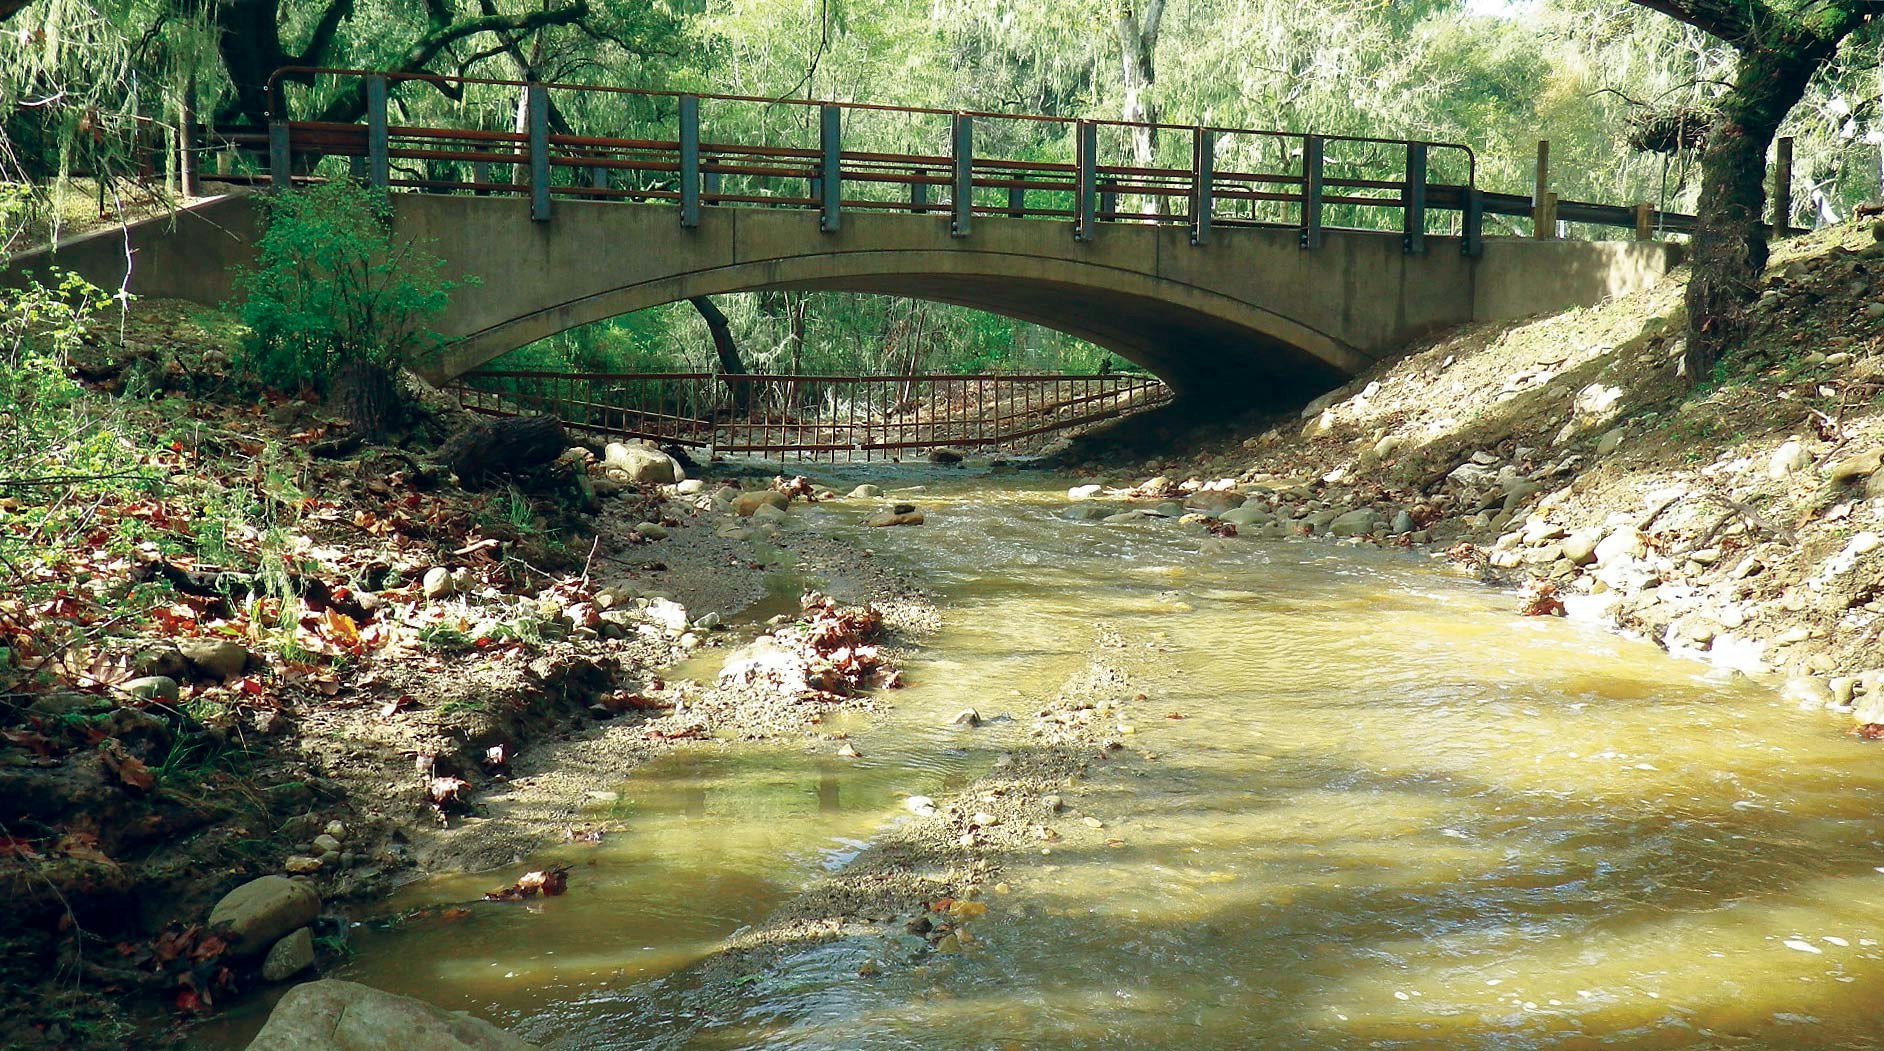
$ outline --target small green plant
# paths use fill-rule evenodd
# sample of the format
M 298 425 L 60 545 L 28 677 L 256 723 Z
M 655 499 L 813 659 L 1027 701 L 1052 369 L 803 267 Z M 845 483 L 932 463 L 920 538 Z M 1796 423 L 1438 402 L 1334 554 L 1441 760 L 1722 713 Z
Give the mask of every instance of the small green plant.
M 304 190 L 285 192 L 270 200 L 257 266 L 238 275 L 239 315 L 249 331 L 237 359 L 263 383 L 278 389 L 327 391 L 338 374 L 355 362 L 391 369 L 435 349 L 443 342 L 428 323 L 445 309 L 454 283 L 441 277 L 442 261 L 411 242 L 396 242 L 391 233 L 392 207 L 384 195 L 346 180 L 336 180 Z

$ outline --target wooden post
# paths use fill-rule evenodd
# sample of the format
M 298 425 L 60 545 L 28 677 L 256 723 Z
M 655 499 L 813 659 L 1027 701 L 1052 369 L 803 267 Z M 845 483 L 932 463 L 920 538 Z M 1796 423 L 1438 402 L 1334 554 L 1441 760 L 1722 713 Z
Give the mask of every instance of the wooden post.
M 1653 222 L 1653 214 L 1654 210 L 1651 204 L 1644 202 L 1638 204 L 1635 209 L 1635 239 L 1639 241 L 1647 241 L 1654 239 Z
M 547 89 L 541 84 L 533 81 L 526 86 L 526 92 L 532 221 L 547 222 L 551 217 L 551 195 L 548 132 L 548 106 Z
M 1190 223 L 1190 242 L 1193 246 L 1206 245 L 1210 232 L 1211 215 L 1214 205 L 1214 137 L 1207 128 L 1199 127 L 1193 130 L 1193 180 Z
M 1532 202 L 1533 236 L 1537 239 L 1546 239 L 1551 236 L 1553 228 L 1548 214 L 1549 172 L 1549 140 L 1538 140 Z
M 1426 251 L 1425 232 L 1428 162 L 1428 146 L 1424 143 L 1408 143 L 1407 150 L 1404 201 L 1403 252 L 1407 254 L 1422 254 Z
M 702 189 L 700 149 L 699 97 L 691 95 L 682 95 L 678 101 L 678 133 L 680 200 L 680 225 L 684 228 L 699 227 Z
M 1775 239 L 1786 238 L 1791 227 L 1792 195 L 1791 191 L 1794 156 L 1794 138 L 1789 136 L 1777 139 L 1773 194 L 1773 235 Z
M 385 76 L 372 76 L 367 79 L 368 173 L 370 185 L 377 189 L 385 189 L 389 183 L 388 86 Z
M 1309 135 L 1303 138 L 1303 186 L 1300 221 L 1300 247 L 1304 249 L 1319 249 L 1323 242 L 1322 224 L 1324 141 L 1321 136 Z
M 966 237 L 970 233 L 973 201 L 972 171 L 973 155 L 973 118 L 963 114 L 955 114 L 952 121 L 953 174 L 951 236 Z
M 820 169 L 819 173 L 820 231 L 833 233 L 839 229 L 841 208 L 841 110 L 837 105 L 820 106 Z

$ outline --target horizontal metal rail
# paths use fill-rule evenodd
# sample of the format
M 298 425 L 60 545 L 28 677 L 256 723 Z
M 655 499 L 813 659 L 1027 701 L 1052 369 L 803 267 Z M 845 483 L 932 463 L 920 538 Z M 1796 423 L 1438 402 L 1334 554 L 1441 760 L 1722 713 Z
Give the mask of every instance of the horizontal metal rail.
M 731 455 L 830 460 L 893 458 L 906 451 L 946 448 L 992 448 L 1145 409 L 1168 401 L 1169 391 L 1155 378 L 1130 374 L 1072 375 L 1055 374 L 759 375 L 696 373 L 564 373 L 549 371 L 483 371 L 467 374 L 448 389 L 465 409 L 489 415 L 552 414 L 573 429 L 606 436 L 639 438 Z
M 226 139 L 268 156 L 267 181 L 281 186 L 312 178 L 320 158 L 348 158 L 357 176 L 379 185 L 432 192 L 521 193 L 530 197 L 532 218 L 549 222 L 555 199 L 620 200 L 677 204 L 682 227 L 698 225 L 701 206 L 756 206 L 813 211 L 823 231 L 837 231 L 847 210 L 902 211 L 947 217 L 956 236 L 971 236 L 973 219 L 999 216 L 1068 222 L 1079 240 L 1091 240 L 1094 223 L 1187 226 L 1193 244 L 1205 244 L 1214 225 L 1296 226 L 1304 249 L 1319 247 L 1323 228 L 1343 224 L 1401 229 L 1408 252 L 1423 252 L 1431 212 L 1456 211 L 1464 252 L 1477 249 L 1476 156 L 1467 145 L 1432 141 L 760 97 L 317 67 L 286 67 L 270 78 L 270 128 L 227 131 Z M 515 90 L 523 101 L 523 129 L 419 127 L 393 123 L 387 100 L 397 84 L 428 83 L 455 93 L 472 84 Z M 313 84 L 320 78 L 357 86 L 368 106 L 363 123 L 288 120 L 285 96 L 288 84 Z M 551 125 L 551 111 L 579 114 L 597 107 L 551 104 L 586 94 L 644 100 L 635 135 L 572 134 Z M 806 121 L 748 120 L 743 126 L 771 128 L 766 141 L 731 141 L 703 133 L 728 111 L 756 106 L 809 115 Z M 1192 164 L 1178 168 L 1131 163 L 1130 137 L 1146 129 L 1189 140 Z M 1015 122 L 1059 131 L 1025 136 L 1060 157 L 1017 156 L 986 146 Z

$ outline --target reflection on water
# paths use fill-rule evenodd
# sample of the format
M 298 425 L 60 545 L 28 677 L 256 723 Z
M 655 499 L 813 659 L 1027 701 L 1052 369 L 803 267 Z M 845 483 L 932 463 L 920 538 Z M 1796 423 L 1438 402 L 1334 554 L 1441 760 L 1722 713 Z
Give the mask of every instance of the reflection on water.
M 870 538 L 881 554 L 922 566 L 946 596 L 948 623 L 891 714 L 855 728 L 862 761 L 797 748 L 689 750 L 638 771 L 619 793 L 630 831 L 601 846 L 556 852 L 579 866 L 567 896 L 530 907 L 480 906 L 458 924 L 368 937 L 347 976 L 476 1012 L 565 1047 L 957 1048 L 962 1047 L 1715 1048 L 1883 1047 L 1884 873 L 1876 812 L 1884 771 L 1874 752 L 1776 701 L 1768 690 L 1570 623 L 1513 617 L 1513 599 L 1440 576 L 1418 559 L 1350 548 L 1205 539 L 1162 525 L 1111 527 L 1057 520 L 1054 492 L 959 484 L 918 494 L 929 524 Z M 914 793 L 939 796 L 983 773 L 997 750 L 1021 746 L 1032 705 L 1086 663 L 1101 627 L 1125 638 L 1121 662 L 1150 696 L 1131 712 L 1139 756 L 1067 794 L 1069 803 L 1104 820 L 1116 847 L 1062 847 L 1010 866 L 974 954 L 923 958 L 896 941 L 809 946 L 704 1019 L 683 970 L 819 870 L 843 864 Z M 945 726 L 966 705 L 1018 718 L 976 732 Z M 428 886 L 433 901 L 461 900 L 500 882 L 488 876 Z M 886 962 L 879 977 L 857 976 L 866 959 Z

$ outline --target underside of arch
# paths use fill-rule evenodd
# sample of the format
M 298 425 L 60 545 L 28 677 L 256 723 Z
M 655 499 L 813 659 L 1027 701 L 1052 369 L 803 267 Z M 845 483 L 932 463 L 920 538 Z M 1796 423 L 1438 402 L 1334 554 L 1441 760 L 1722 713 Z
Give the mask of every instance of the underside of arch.
M 1065 332 L 1106 348 L 1160 376 L 1180 395 L 1253 405 L 1293 405 L 1365 368 L 1369 359 L 1328 335 L 1272 312 L 1194 286 L 1111 267 L 1070 260 L 957 251 L 873 251 L 820 253 L 714 267 L 613 287 L 519 310 L 510 318 L 464 336 L 450 348 L 436 373 L 446 377 L 470 370 L 510 350 L 561 331 L 694 296 L 777 289 L 871 293 L 911 297 L 976 308 Z

